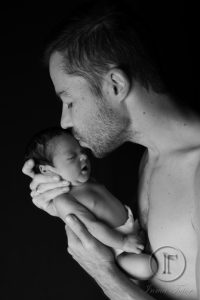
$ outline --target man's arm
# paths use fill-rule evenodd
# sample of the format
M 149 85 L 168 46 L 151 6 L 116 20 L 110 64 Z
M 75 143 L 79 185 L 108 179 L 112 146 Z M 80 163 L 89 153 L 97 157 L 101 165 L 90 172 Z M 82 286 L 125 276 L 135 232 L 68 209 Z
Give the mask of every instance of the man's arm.
M 74 215 L 71 215 L 66 218 L 66 230 L 68 238 L 68 251 L 72 256 L 94 279 L 108 297 L 112 300 L 153 300 L 153 298 L 143 291 L 135 284 L 123 273 L 120 270 L 115 263 L 113 255 L 109 248 L 108 248 L 102 244 L 91 235 L 86 228 Z

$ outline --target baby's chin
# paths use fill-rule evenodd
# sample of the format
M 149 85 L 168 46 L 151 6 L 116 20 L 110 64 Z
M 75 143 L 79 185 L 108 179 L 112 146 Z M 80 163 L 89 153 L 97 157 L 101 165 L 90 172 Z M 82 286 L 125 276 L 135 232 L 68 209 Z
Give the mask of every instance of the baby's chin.
M 74 179 L 74 184 L 76 181 L 76 184 L 82 184 L 86 183 L 89 179 L 90 175 L 89 173 L 84 173 L 86 174 L 82 173 L 81 173 L 79 177 L 75 180 Z
M 67 181 L 69 182 L 71 186 L 76 186 L 81 185 L 85 183 L 89 180 L 89 176 L 85 176 L 81 175 L 76 178 L 71 179 L 73 178 L 68 179 L 70 178 L 66 178 L 62 177 L 62 179 Z
M 71 186 L 77 186 L 85 184 L 88 180 L 89 179 L 78 178 L 78 179 L 71 181 L 70 180 Z

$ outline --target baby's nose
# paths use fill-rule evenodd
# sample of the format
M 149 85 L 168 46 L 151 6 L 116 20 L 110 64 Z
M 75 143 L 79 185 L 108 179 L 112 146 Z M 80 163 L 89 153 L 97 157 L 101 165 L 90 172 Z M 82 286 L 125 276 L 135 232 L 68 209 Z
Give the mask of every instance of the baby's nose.
M 83 161 L 87 159 L 87 155 L 85 154 L 81 154 L 80 159 L 80 161 Z

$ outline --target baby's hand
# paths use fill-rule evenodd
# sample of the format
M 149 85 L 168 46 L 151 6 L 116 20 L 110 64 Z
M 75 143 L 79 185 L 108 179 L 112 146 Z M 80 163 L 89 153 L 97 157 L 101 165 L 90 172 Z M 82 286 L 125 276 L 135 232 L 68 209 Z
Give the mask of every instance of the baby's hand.
M 126 252 L 134 253 L 139 254 L 144 250 L 145 239 L 145 235 L 139 224 L 138 220 L 135 220 L 134 225 L 133 232 L 129 234 L 127 234 L 124 238 L 124 245 L 123 250 Z
M 127 252 L 132 253 L 140 254 L 144 249 L 144 245 L 140 236 L 138 235 L 133 234 L 129 234 L 124 237 L 124 242 L 123 251 Z

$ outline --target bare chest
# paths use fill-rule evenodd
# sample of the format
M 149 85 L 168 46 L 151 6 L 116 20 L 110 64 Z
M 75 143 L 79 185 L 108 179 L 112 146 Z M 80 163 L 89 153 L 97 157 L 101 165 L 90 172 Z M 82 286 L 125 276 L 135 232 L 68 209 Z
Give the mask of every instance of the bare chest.
M 151 250 L 155 255 L 159 264 L 159 270 L 152 282 L 160 288 L 167 289 L 173 297 L 173 292 L 180 286 L 180 291 L 186 290 L 186 293 L 191 293 L 190 297 L 195 299 L 196 288 L 195 275 L 195 265 L 197 253 L 197 240 L 193 222 L 194 218 L 196 197 L 198 197 L 198 187 L 196 181 L 196 171 L 197 161 L 193 159 L 172 158 L 160 165 L 157 165 L 155 160 L 147 161 L 141 174 L 141 180 L 139 188 L 139 203 L 140 217 L 142 225 L 147 231 Z M 179 297 L 174 299 L 184 299 L 184 294 Z M 174 259 L 173 262 L 169 260 L 169 257 Z

